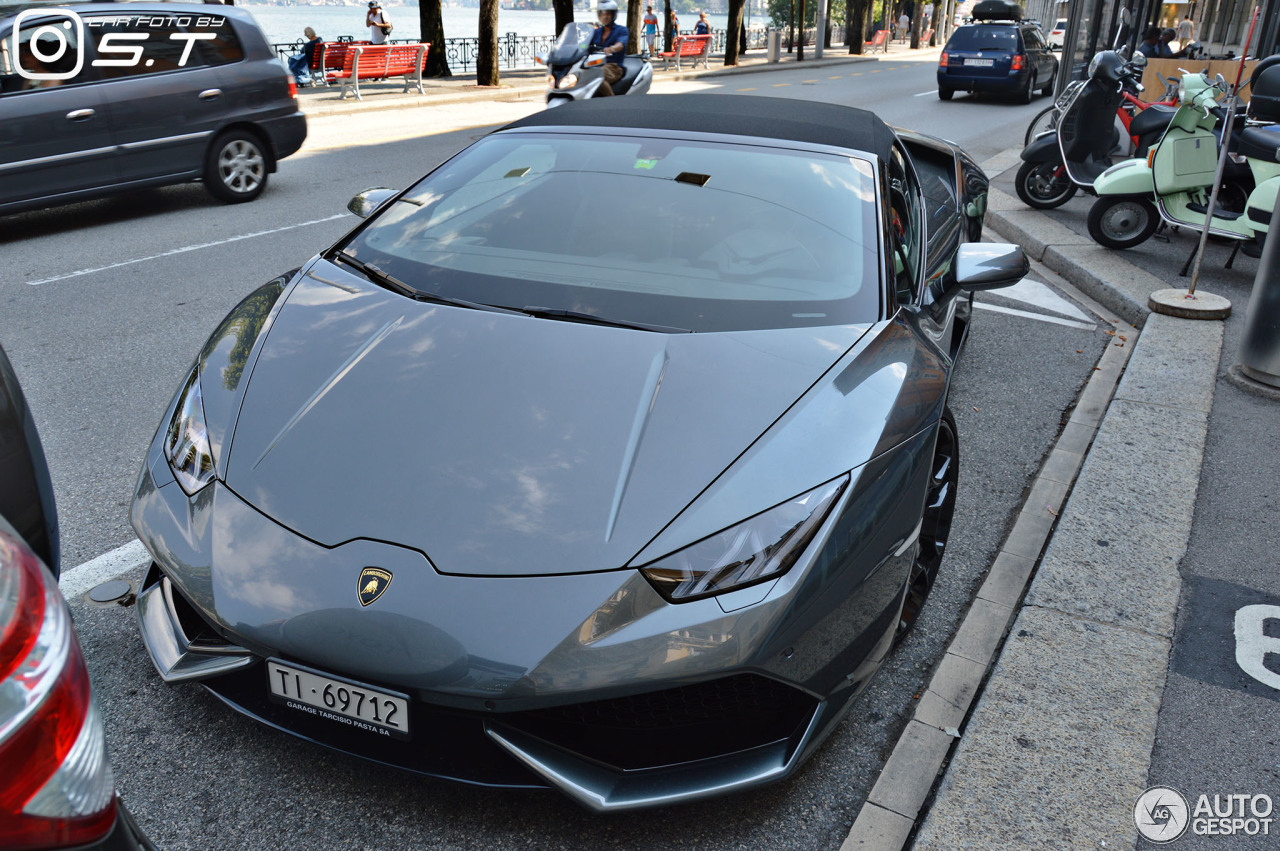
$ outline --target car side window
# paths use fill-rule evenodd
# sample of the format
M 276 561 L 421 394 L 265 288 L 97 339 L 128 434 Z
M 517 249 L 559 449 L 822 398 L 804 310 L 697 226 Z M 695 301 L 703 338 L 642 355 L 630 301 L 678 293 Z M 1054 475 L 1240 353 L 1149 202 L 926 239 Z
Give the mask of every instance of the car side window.
M 86 24 L 98 56 L 94 63 L 105 78 L 117 78 L 183 70 L 207 66 L 228 64 L 245 58 L 243 48 L 229 20 L 225 16 L 201 15 L 161 16 L 113 15 L 88 17 Z
M 1023 33 L 1025 43 L 1027 48 L 1031 50 L 1044 50 L 1044 44 L 1036 30 L 1032 28 L 1027 28 Z
M 188 24 L 187 31 L 203 36 L 212 35 L 212 38 L 200 38 L 199 48 L 203 55 L 205 63 L 209 65 L 224 65 L 244 60 L 244 51 L 233 26 L 229 19 L 219 16 L 203 16 Z
M 894 278 L 894 289 L 899 303 L 909 303 L 914 300 L 917 290 L 923 239 L 923 217 L 919 202 L 920 192 L 907 157 L 896 143 L 891 150 L 888 166 L 889 186 L 889 202 L 890 260 Z
M 58 28 L 63 19 L 34 20 L 28 19 L 23 21 L 15 43 L 11 32 L 0 33 L 0 94 L 10 94 L 61 86 L 81 84 L 92 80 L 92 71 L 83 54 L 84 46 L 77 27 Z

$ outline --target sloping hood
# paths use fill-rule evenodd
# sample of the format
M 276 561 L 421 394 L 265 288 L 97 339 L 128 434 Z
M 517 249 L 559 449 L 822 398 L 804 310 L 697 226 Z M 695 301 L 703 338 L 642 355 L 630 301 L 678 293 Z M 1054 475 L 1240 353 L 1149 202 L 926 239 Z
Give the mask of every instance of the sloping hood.
M 581 573 L 622 567 L 830 368 L 867 331 L 867 325 L 702 334 L 659 334 L 412 302 L 320 260 L 287 296 L 255 363 L 222 473 L 227 485 L 268 517 L 328 547 L 363 537 L 420 549 L 442 573 L 498 576 Z

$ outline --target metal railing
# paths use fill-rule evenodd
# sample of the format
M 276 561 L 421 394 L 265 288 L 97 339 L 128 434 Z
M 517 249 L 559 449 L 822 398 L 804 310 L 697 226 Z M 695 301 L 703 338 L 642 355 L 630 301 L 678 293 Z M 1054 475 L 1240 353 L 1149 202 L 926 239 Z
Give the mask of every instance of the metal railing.
M 499 66 L 511 70 L 535 67 L 534 57 L 541 53 L 549 51 L 556 40 L 556 36 L 520 36 L 513 32 L 498 37 Z M 451 71 L 465 73 L 475 68 L 479 48 L 479 38 L 446 38 L 444 47 L 446 59 Z M 292 42 L 274 43 L 270 45 L 276 56 L 282 60 L 300 52 L 305 42 L 302 38 Z M 767 29 L 754 27 L 747 30 L 748 49 L 763 49 L 766 44 Z M 722 29 L 713 31 L 712 53 L 723 53 L 726 32 Z M 388 44 L 417 44 L 419 39 L 388 39 Z M 344 35 L 332 40 L 339 42 L 353 42 L 354 36 Z

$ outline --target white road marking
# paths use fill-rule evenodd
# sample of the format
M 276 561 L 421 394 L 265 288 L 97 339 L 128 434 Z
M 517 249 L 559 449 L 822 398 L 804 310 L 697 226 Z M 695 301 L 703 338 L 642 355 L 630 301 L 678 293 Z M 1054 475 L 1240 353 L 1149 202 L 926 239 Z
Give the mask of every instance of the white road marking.
M 347 217 L 350 214 L 342 213 L 323 218 L 230 237 L 224 239 L 181 247 L 155 254 L 123 261 L 99 267 L 79 270 L 43 279 L 28 281 L 28 285 L 35 286 L 100 272 L 148 261 L 262 236 L 269 235 Z
M 149 560 L 150 556 L 140 540 L 134 539 L 128 543 L 105 553 L 89 561 L 61 573 L 59 580 L 60 589 L 65 599 L 73 599 L 82 595 L 101 583 L 139 568 Z
M 1237 663 L 1243 671 L 1266 686 L 1280 690 L 1280 675 L 1267 668 L 1264 663 L 1265 655 L 1280 653 L 1280 639 L 1265 635 L 1265 622 L 1269 619 L 1280 620 L 1280 607 L 1269 605 L 1249 605 L 1241 608 L 1235 613 L 1234 632 L 1236 643 L 1235 655 Z
M 919 97 L 932 95 L 936 95 L 937 91 L 936 89 L 931 89 L 931 90 L 915 94 L 913 97 Z
M 1041 314 L 975 301 L 974 307 L 980 309 L 1042 321 L 1048 323 L 1087 330 L 1094 330 L 1097 325 L 1062 318 L 1055 316 Z
M 992 295 L 1026 303 L 1050 312 L 1088 322 L 1094 318 L 1081 310 L 1073 303 L 1060 295 L 1047 284 L 1027 278 L 1025 278 L 1017 284 L 992 293 Z

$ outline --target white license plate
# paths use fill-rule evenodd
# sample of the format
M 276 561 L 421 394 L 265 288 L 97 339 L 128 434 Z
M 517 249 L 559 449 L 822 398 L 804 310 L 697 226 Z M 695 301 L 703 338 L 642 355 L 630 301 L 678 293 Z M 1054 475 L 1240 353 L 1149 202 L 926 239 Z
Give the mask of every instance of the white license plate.
M 409 739 L 408 697 L 387 692 L 351 681 L 268 659 L 267 664 L 270 692 L 273 699 L 293 709 L 374 733 L 405 739 Z
M 965 60 L 965 66 L 986 67 L 993 67 L 995 61 L 991 59 L 976 59 L 970 58 Z

